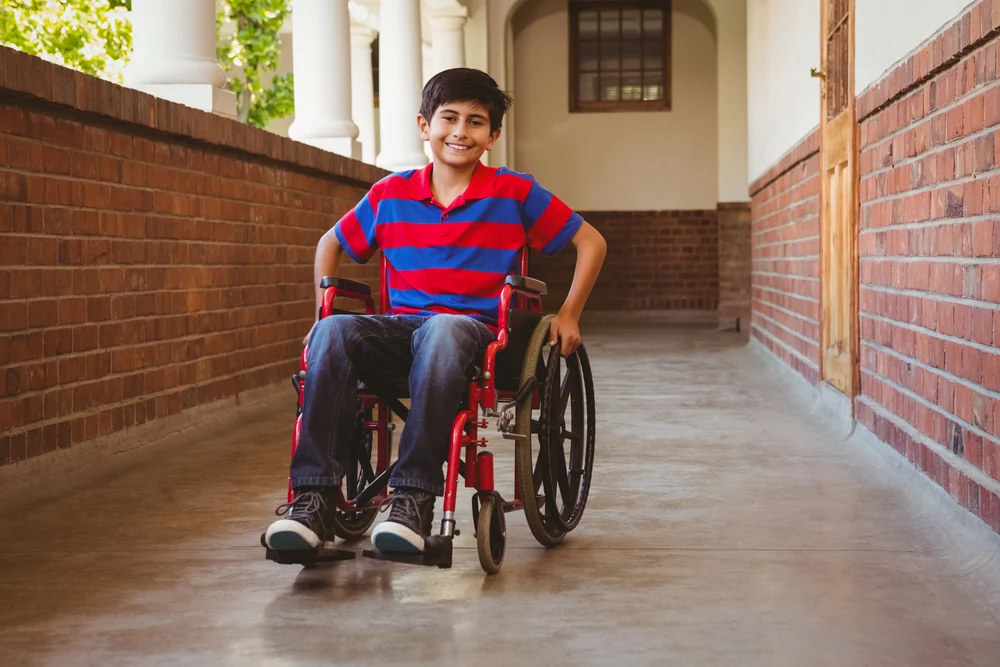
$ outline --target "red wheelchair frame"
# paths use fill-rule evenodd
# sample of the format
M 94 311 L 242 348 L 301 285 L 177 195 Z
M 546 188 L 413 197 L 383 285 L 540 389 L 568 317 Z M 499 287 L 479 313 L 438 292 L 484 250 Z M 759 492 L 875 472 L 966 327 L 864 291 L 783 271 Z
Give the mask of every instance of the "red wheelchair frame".
M 510 343 L 512 309 L 541 314 L 545 284 L 528 277 L 528 249 L 520 250 L 519 263 L 520 274 L 508 276 L 500 294 L 497 339 L 487 346 L 480 371 L 469 381 L 466 407 L 458 412 L 453 423 L 446 473 L 440 534 L 427 537 L 422 555 L 399 554 L 365 550 L 362 555 L 379 559 L 451 567 L 452 540 L 457 534 L 455 516 L 458 492 L 458 476 L 463 474 L 466 487 L 476 489 L 473 507 L 481 564 L 488 573 L 497 572 L 502 562 L 506 539 L 504 513 L 524 509 L 521 493 L 521 470 L 515 465 L 514 499 L 506 502 L 494 488 L 493 454 L 478 451 L 487 445 L 487 439 L 479 437 L 479 430 L 488 426 L 488 417 L 499 417 L 498 401 L 507 401 L 507 408 L 530 401 L 533 409 L 539 409 L 542 388 L 532 380 L 514 392 L 497 388 L 497 357 Z M 405 417 L 407 411 L 397 399 L 381 396 L 363 386 L 359 392 L 360 407 L 364 414 L 377 407 L 377 419 L 362 419 L 360 426 L 378 444 L 370 452 L 375 455 L 374 479 L 353 499 L 347 498 L 342 484 L 337 501 L 337 511 L 355 516 L 370 513 L 353 537 L 363 533 L 374 519 L 374 511 L 388 496 L 387 481 L 390 474 L 392 411 Z M 593 403 L 592 386 L 586 387 L 590 415 L 586 455 L 574 454 L 577 462 L 563 467 L 562 479 L 551 482 L 553 490 L 559 483 L 565 500 L 568 487 L 572 485 L 578 498 L 572 525 L 567 525 L 562 514 L 556 521 L 561 529 L 552 528 L 552 540 L 538 539 L 549 547 L 558 543 L 564 534 L 575 527 L 586 501 L 593 450 Z M 388 263 L 383 255 L 381 262 L 380 308 L 376 309 L 369 285 L 333 277 L 324 278 L 321 287 L 325 287 L 320 318 L 347 311 L 334 309 L 334 299 L 345 298 L 363 303 L 367 315 L 385 313 L 389 308 Z M 354 558 L 354 551 L 321 548 L 315 552 L 289 555 L 268 550 L 268 558 L 280 562 L 310 565 L 320 561 Z M 291 452 L 294 456 L 301 430 L 308 351 L 306 347 L 301 358 L 301 371 L 291 378 L 298 395 L 298 416 L 293 432 Z M 583 392 L 583 371 L 590 383 L 589 362 L 581 348 L 580 387 Z M 579 474 L 572 483 L 566 469 L 587 474 L 581 496 Z M 582 445 L 584 427 L 579 425 L 575 436 Z M 295 495 L 288 477 L 288 501 L 293 502 Z M 549 439 L 554 441 L 558 434 L 553 431 Z M 567 398 L 564 394 L 562 401 L 565 410 Z M 551 357 L 559 357 L 557 348 Z M 480 407 L 486 416 L 480 419 Z

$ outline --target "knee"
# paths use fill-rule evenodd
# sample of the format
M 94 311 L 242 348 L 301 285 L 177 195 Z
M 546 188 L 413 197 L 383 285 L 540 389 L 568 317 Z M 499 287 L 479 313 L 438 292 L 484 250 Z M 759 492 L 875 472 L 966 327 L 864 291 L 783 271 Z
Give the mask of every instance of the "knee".
M 445 314 L 433 315 L 422 328 L 426 329 L 425 336 L 425 342 L 435 347 L 440 346 L 447 346 L 460 349 L 471 346 L 474 350 L 477 343 L 474 328 L 477 323 L 465 316 Z
M 321 319 L 317 324 L 309 343 L 310 350 L 315 349 L 320 352 L 330 349 L 345 349 L 351 340 L 357 335 L 360 316 L 337 314 Z

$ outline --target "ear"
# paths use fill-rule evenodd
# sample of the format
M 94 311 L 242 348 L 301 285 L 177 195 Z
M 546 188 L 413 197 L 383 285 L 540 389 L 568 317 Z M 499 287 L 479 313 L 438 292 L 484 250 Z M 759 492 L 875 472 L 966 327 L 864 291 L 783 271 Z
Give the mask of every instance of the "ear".
M 502 131 L 502 127 L 491 134 L 486 147 L 486 151 L 491 151 L 496 143 L 499 139 L 501 135 Z
M 430 141 L 429 130 L 429 121 L 422 116 L 423 115 L 417 114 L 417 124 L 420 134 L 422 141 Z

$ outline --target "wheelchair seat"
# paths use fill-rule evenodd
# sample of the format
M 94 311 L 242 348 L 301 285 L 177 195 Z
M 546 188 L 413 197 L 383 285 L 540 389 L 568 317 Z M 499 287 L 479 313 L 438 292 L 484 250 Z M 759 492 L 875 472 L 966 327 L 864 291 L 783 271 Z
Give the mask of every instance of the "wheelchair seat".
M 533 331 L 543 316 L 541 313 L 519 309 L 513 309 L 510 315 L 508 345 L 497 356 L 495 368 L 496 374 L 495 386 L 499 392 L 516 392 L 520 387 L 520 377 L 525 354 Z M 375 378 L 359 378 L 376 393 L 388 398 L 405 399 L 409 398 L 408 376 L 382 376 Z M 482 358 L 475 361 L 467 370 L 467 379 L 471 381 L 477 379 L 483 364 Z

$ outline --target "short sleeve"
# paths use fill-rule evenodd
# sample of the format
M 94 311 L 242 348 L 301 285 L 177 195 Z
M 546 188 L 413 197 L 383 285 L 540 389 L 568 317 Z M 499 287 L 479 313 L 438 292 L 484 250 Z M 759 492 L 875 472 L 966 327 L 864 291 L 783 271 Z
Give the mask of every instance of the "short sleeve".
M 350 211 L 341 218 L 334 227 L 334 232 L 341 245 L 349 256 L 357 263 L 364 264 L 372 257 L 378 248 L 376 240 L 376 218 L 377 200 L 373 206 L 374 190 L 366 194 L 364 198 Z
M 529 246 L 547 256 L 555 255 L 569 243 L 583 223 L 583 218 L 553 194 L 532 178 L 531 185 L 523 204 L 522 220 Z

